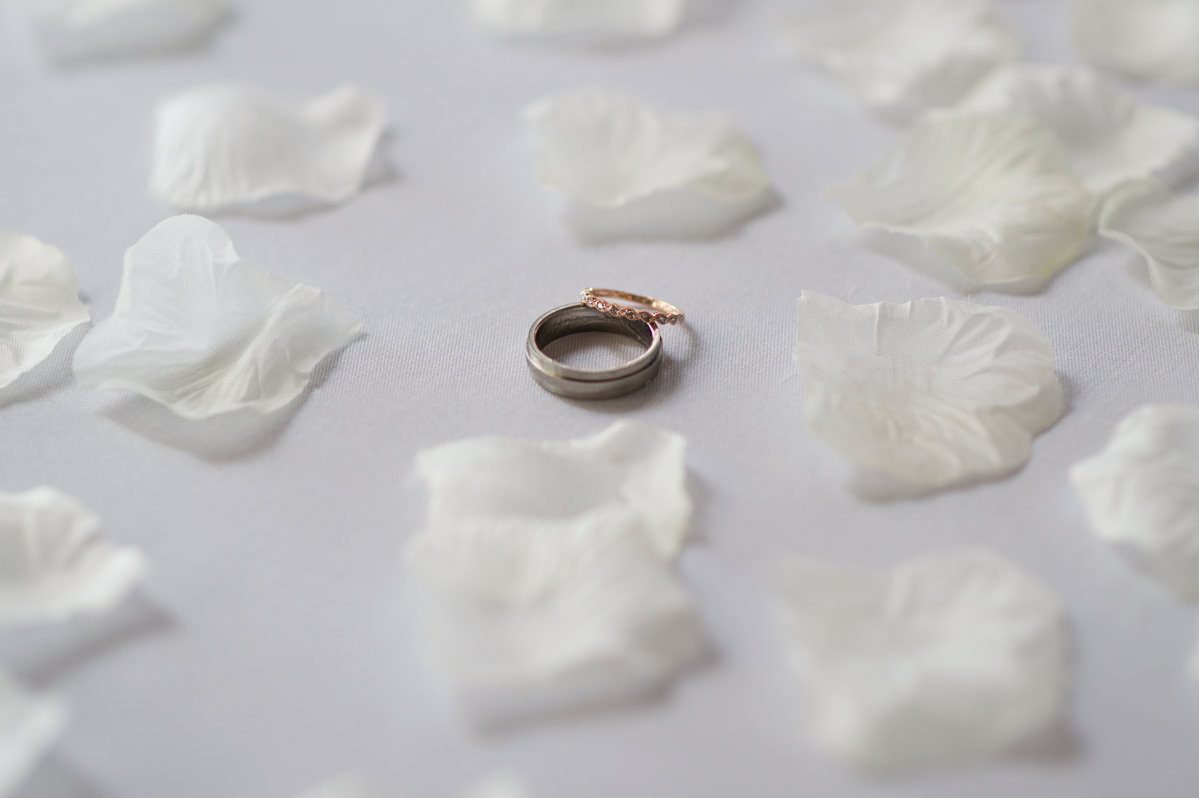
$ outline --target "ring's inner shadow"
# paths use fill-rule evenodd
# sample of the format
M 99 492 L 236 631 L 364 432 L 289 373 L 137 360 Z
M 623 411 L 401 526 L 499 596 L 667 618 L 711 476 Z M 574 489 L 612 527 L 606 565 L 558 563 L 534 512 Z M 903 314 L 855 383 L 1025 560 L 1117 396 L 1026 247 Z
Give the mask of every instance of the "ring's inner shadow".
M 606 369 L 618 367 L 628 363 L 644 353 L 645 347 L 642 343 L 627 336 L 609 332 L 581 332 L 567 335 L 549 342 L 542 347 L 542 351 L 549 357 L 558 362 L 575 368 L 592 369 Z

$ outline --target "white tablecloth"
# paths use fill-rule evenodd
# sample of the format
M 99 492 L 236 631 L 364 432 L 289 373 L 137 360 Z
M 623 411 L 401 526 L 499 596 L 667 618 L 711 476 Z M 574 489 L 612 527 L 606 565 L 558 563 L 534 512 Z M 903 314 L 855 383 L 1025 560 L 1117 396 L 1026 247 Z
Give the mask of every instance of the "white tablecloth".
M 470 780 L 499 769 L 523 773 L 539 798 L 927 796 L 931 798 L 1194 796 L 1199 788 L 1199 705 L 1190 698 L 1185 669 L 1199 619 L 1093 538 L 1066 480 L 1067 466 L 1098 449 L 1119 417 L 1144 401 L 1194 401 L 1199 393 L 1199 319 L 1172 313 L 1152 294 L 1137 256 L 1099 241 L 1041 294 L 974 296 L 1027 314 L 1052 337 L 1069 394 L 1069 414 L 1037 441 L 1030 465 L 1012 479 L 917 501 L 868 503 L 846 488 L 846 467 L 809 435 L 800 418 L 801 386 L 792 362 L 796 296 L 805 288 L 860 302 L 956 294 L 944 284 L 870 248 L 821 188 L 876 156 L 895 135 L 831 82 L 789 63 L 769 33 L 766 2 L 724 3 L 711 21 L 667 42 L 605 54 L 494 42 L 470 28 L 460 2 L 245 0 L 235 21 L 205 50 L 177 57 L 50 72 L 0 52 L 0 227 L 32 234 L 68 252 L 96 317 L 109 315 L 118 289 L 123 250 L 171 211 L 147 195 L 152 109 L 159 98 L 206 81 L 244 81 L 303 96 L 352 80 L 386 97 L 394 129 L 385 149 L 396 173 L 343 206 L 295 219 L 221 218 L 242 255 L 281 275 L 318 286 L 362 315 L 366 335 L 321 369 L 316 388 L 292 416 L 262 424 L 240 419 L 188 424 L 143 400 L 82 390 L 70 380 L 68 347 L 0 401 L 0 489 L 15 490 L 46 483 L 75 495 L 102 515 L 111 538 L 143 547 L 154 567 L 142 594 L 111 617 L 7 636 L 0 662 L 37 686 L 63 694 L 75 712 L 69 733 L 19 795 L 23 798 L 284 798 L 337 772 L 357 771 L 409 796 L 452 796 Z M 681 561 L 720 656 L 653 705 L 488 737 L 471 732 L 437 688 L 418 651 L 398 549 L 423 520 L 423 491 L 409 471 L 417 450 L 483 433 L 554 439 L 592 433 L 624 416 L 687 434 L 699 541 Z M 877 566 L 957 546 L 986 546 L 1017 561 L 1059 593 L 1072 619 L 1077 656 L 1072 728 L 1041 757 L 882 787 L 850 776 L 805 746 L 772 612 L 771 561 L 795 553 Z M 715 242 L 580 244 L 563 228 L 554 198 L 538 186 L 520 110 L 539 95 L 589 84 L 634 91 L 669 108 L 730 111 L 760 146 L 783 201 L 778 209 Z M 670 364 L 650 391 L 603 405 L 571 404 L 541 391 L 527 375 L 521 347 L 530 320 L 593 283 L 666 297 L 688 311 L 692 331 L 667 330 Z M 1035 60 L 1070 61 L 1062 3 L 1005 2 Z M 1199 112 L 1199 92 L 1139 92 Z

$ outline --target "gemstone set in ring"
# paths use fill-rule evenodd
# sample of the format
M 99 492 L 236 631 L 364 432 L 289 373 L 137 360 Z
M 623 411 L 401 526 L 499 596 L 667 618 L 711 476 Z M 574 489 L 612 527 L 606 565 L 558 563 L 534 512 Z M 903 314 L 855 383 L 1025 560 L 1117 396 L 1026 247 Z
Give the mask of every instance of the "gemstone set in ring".
M 575 399 L 603 399 L 623 396 L 644 387 L 655 377 L 661 365 L 662 343 L 658 325 L 673 325 L 683 320 L 684 314 L 673 305 L 639 295 L 600 289 L 587 289 L 582 294 L 582 302 L 556 308 L 539 317 L 530 329 L 526 345 L 526 358 L 533 377 L 545 390 L 560 396 Z M 627 363 L 611 368 L 589 369 L 570 366 L 548 356 L 544 350 L 550 343 L 570 335 L 588 332 L 612 333 L 634 340 L 646 348 L 642 353 Z M 633 308 L 610 302 L 607 298 L 617 298 L 643 305 L 648 309 Z
M 665 302 L 636 294 L 606 289 L 588 288 L 581 292 L 581 303 L 607 315 L 623 318 L 632 321 L 639 320 L 656 326 L 664 324 L 673 325 L 683 321 L 686 316 L 678 308 Z M 620 299 L 643 305 L 652 310 L 635 308 L 607 301 L 611 299 Z

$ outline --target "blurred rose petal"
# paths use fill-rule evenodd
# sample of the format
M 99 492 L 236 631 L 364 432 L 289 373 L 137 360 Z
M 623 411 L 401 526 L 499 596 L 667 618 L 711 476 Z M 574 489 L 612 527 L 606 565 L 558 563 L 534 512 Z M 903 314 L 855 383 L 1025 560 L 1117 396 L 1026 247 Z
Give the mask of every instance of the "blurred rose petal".
M 303 792 L 298 798 L 383 798 L 384 794 L 377 790 L 367 782 L 355 776 L 346 775 L 332 779 Z M 462 798 L 524 798 L 527 794 L 521 782 L 513 776 L 501 775 L 488 778 L 461 794 Z
M 827 70 L 867 105 L 897 116 L 954 102 L 996 65 L 1019 58 L 1019 45 L 1006 27 L 999 22 L 990 0 L 836 0 L 817 7 L 791 10 L 780 17 L 780 29 L 799 58 Z
M 964 112 L 1020 112 L 1035 117 L 1050 126 L 1064 145 L 1075 171 L 1092 190 L 1103 193 L 1131 180 L 1174 171 L 1194 157 L 1199 140 L 1199 121 L 1192 116 L 1136 101 L 1108 79 L 1088 69 L 1051 66 L 1015 65 L 997 70 L 957 107 Z
M 462 798 L 525 798 L 529 795 L 522 781 L 516 776 L 509 774 L 498 774 L 487 778 L 471 788 L 464 794 Z
M 488 438 L 459 442 L 422 454 L 417 464 L 430 486 L 429 526 L 406 545 L 406 563 L 420 593 L 424 633 L 435 660 L 456 688 L 469 714 L 481 724 L 495 725 L 642 698 L 661 689 L 706 653 L 707 643 L 694 606 L 669 561 L 681 545 L 690 508 L 683 484 L 682 441 L 679 437 L 623 421 L 600 435 L 575 441 L 546 444 Z
M 1110 68 L 1138 78 L 1190 84 L 1199 83 L 1199 4 L 1192 0 L 1071 0 L 1074 45 L 1081 55 L 1093 64 Z
M 593 436 L 567 441 L 540 442 L 496 437 L 467 439 L 420 453 L 416 467 L 429 488 L 429 526 L 451 526 L 465 522 L 497 522 L 572 525 L 589 516 L 626 517 L 664 559 L 674 557 L 683 545 L 692 507 L 686 490 L 685 441 L 681 435 L 624 420 Z
M 1103 452 L 1075 465 L 1069 474 L 1094 532 L 1182 597 L 1199 600 L 1199 405 L 1145 405 L 1126 417 L 1116 428 Z
M 791 663 L 802 695 L 806 725 L 813 743 L 822 751 L 856 769 L 883 774 L 965 764 L 1004 753 L 1062 728 L 1070 678 L 1069 651 L 1061 608 L 1055 597 L 1013 564 L 985 551 L 964 551 L 912 560 L 885 574 L 856 570 L 833 564 L 796 559 L 781 562 L 780 582 Z
M 1001 284 L 1048 277 L 1073 261 L 1093 228 L 1095 197 L 1074 173 L 1066 151 L 1051 130 L 1031 117 L 1009 114 L 935 114 L 917 121 L 888 153 L 856 177 L 830 187 L 830 193 L 859 224 L 920 243 L 947 265 L 980 284 Z
M 759 198 L 770 189 L 770 180 L 754 146 L 731 119 L 721 113 L 695 116 L 659 110 L 632 96 L 595 89 L 586 89 L 541 100 L 528 109 L 525 115 L 537 133 L 541 182 L 579 201 L 598 207 L 615 208 L 665 192 L 690 191 L 716 203 L 747 203 Z
M 297 798 L 382 798 L 382 794 L 366 781 L 356 776 L 350 775 L 342 775 L 323 782 L 302 792 Z
M 52 488 L 42 487 L 22 493 L 0 493 L 0 621 L 0 627 L 64 620 L 79 614 L 100 614 L 108 611 L 125 597 L 142 579 L 146 570 L 145 558 L 137 550 L 111 544 L 102 538 L 100 519 L 73 499 Z
M 16 0 L 16 5 L 29 22 L 41 50 L 50 61 L 65 63 L 112 57 L 161 54 L 194 46 L 206 40 L 230 12 L 229 0 Z
M 471 7 L 475 22 L 491 32 L 503 36 L 539 38 L 582 37 L 603 42 L 664 36 L 676 30 L 683 20 L 685 0 L 473 0 Z
M 420 589 L 425 636 L 437 664 L 454 685 L 467 712 L 481 725 L 497 725 L 639 699 L 663 689 L 677 674 L 698 661 L 706 651 L 706 641 L 692 601 L 670 565 L 655 552 L 629 516 L 589 514 L 570 524 L 480 520 L 430 528 L 409 542 L 405 553 L 409 573 Z
M 157 110 L 157 135 L 151 188 L 154 194 L 175 208 L 206 211 L 245 208 L 269 199 L 302 198 L 329 204 L 343 202 L 361 191 L 385 125 L 385 107 L 379 97 L 349 85 L 304 102 L 279 98 L 254 88 L 230 85 L 209 85 L 185 91 L 163 103 Z
M 56 698 L 29 692 L 0 671 L 0 796 L 6 796 L 16 790 L 65 730 L 68 720 L 68 712 L 65 705 Z

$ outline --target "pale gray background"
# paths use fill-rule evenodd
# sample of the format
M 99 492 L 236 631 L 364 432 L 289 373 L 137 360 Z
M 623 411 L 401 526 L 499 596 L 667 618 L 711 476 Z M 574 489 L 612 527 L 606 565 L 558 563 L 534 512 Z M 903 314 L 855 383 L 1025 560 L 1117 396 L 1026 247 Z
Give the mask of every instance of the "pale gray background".
M 839 87 L 788 62 L 769 33 L 765 3 L 727 3 L 714 18 L 662 43 L 608 54 L 494 42 L 469 27 L 458 2 L 248 0 L 210 48 L 180 57 L 51 72 L 0 54 L 0 227 L 33 234 L 67 251 L 96 316 L 112 311 L 124 249 L 171 211 L 147 195 L 152 110 L 159 99 L 204 81 L 239 80 L 302 96 L 355 80 L 388 100 L 394 134 L 385 148 L 397 174 L 343 206 L 290 221 L 222 218 L 240 253 L 282 275 L 321 287 L 363 316 L 366 335 L 323 369 L 316 388 L 290 419 L 186 424 L 144 401 L 82 390 L 69 379 L 67 348 L 0 399 L 0 487 L 9 491 L 47 483 L 72 493 L 100 513 L 112 538 L 144 548 L 154 568 L 141 596 L 111 618 L 8 636 L 0 660 L 28 680 L 66 696 L 76 716 L 68 734 L 20 795 L 31 798 L 285 798 L 327 776 L 352 769 L 411 796 L 451 797 L 468 781 L 499 768 L 524 773 L 538 798 L 860 796 L 1170 798 L 1199 795 L 1199 704 L 1189 692 L 1184 666 L 1196 636 L 1196 612 L 1167 596 L 1092 538 L 1065 478 L 1068 465 L 1098 449 L 1116 420 L 1143 401 L 1197 399 L 1199 318 L 1175 315 L 1153 296 L 1135 255 L 1101 243 L 1038 296 L 976 295 L 1031 316 L 1054 340 L 1070 398 L 1069 414 L 1037 442 L 1031 464 L 1013 479 L 919 501 L 869 504 L 847 490 L 844 466 L 809 436 L 800 419 L 801 385 L 791 361 L 795 298 L 805 287 L 859 302 L 957 294 L 946 286 L 870 249 L 821 187 L 856 170 L 888 144 L 895 130 L 871 118 Z M 409 473 L 415 451 L 484 432 L 553 439 L 592 433 L 623 416 L 687 434 L 700 540 L 682 561 L 721 657 L 652 706 L 490 738 L 474 735 L 439 695 L 414 646 L 409 598 L 398 563 L 399 545 L 422 522 L 423 493 Z M 1072 740 L 1058 756 L 883 786 L 852 778 L 804 745 L 770 607 L 769 565 L 778 555 L 803 554 L 877 565 L 966 544 L 987 546 L 1019 562 L 1059 593 L 1073 620 L 1078 652 Z M 720 241 L 582 246 L 562 227 L 553 198 L 537 186 L 519 110 L 535 97 L 587 83 L 634 91 L 671 108 L 729 110 L 760 145 L 784 204 Z M 605 405 L 568 404 L 540 391 L 527 376 L 521 350 L 529 321 L 591 283 L 660 294 L 688 310 L 693 332 L 667 331 L 672 365 L 646 394 Z M 1070 61 L 1062 3 L 1004 2 L 1035 60 Z M 1157 90 L 1145 95 L 1199 112 L 1199 92 Z

